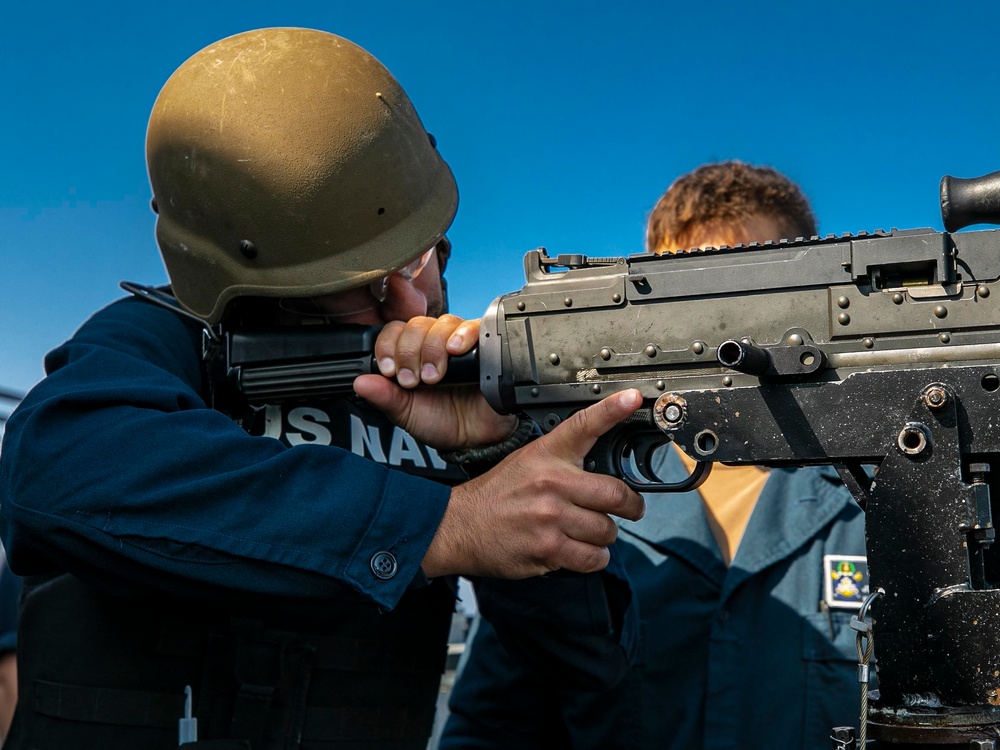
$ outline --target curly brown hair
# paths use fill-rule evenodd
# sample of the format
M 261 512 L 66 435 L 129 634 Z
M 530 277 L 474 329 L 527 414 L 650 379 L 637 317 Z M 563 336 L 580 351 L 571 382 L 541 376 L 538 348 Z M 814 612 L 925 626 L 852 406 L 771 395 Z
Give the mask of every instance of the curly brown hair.
M 733 160 L 703 165 L 675 180 L 657 202 L 647 219 L 646 246 L 648 252 L 670 252 L 695 246 L 693 240 L 709 233 L 737 238 L 754 219 L 769 218 L 781 229 L 781 236 L 760 238 L 771 239 L 809 237 L 817 234 L 816 221 L 807 198 L 796 184 L 772 168 Z

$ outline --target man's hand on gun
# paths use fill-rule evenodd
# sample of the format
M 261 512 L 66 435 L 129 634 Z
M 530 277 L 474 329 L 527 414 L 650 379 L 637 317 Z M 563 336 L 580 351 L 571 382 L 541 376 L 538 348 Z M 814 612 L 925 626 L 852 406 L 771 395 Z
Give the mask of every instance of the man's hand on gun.
M 384 412 L 397 424 L 416 438 L 439 450 L 451 450 L 495 444 L 509 437 L 517 426 L 517 417 L 497 414 L 485 401 L 477 387 L 417 388 L 421 385 L 433 385 L 439 382 L 447 370 L 449 356 L 464 354 L 478 344 L 479 320 L 467 321 L 454 315 L 445 315 L 439 318 L 416 317 L 405 323 L 397 321 L 388 323 L 379 334 L 374 352 L 382 377 L 375 375 L 360 376 L 355 382 L 356 392 Z
M 608 547 L 618 535 L 612 515 L 636 521 L 645 513 L 643 497 L 615 478 L 584 471 L 583 460 L 598 438 L 641 406 L 640 393 L 632 388 L 582 410 L 548 434 L 518 450 L 483 475 L 455 488 L 442 521 L 422 563 L 428 577 L 454 573 L 519 579 L 560 569 L 587 573 L 603 569 L 609 561 Z M 469 351 L 478 339 L 479 323 L 447 315 L 440 318 L 416 318 L 407 323 L 390 323 L 379 336 L 374 350 L 383 376 L 367 375 L 357 378 L 354 390 L 415 437 L 440 450 L 488 445 L 506 439 L 517 424 L 513 417 L 495 414 L 476 388 L 417 388 L 422 384 L 436 384 L 446 371 L 448 357 Z

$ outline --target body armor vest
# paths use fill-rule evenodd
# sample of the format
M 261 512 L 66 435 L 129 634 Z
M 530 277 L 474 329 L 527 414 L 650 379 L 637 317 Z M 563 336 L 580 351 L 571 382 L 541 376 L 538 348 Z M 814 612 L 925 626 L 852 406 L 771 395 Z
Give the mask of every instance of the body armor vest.
M 114 597 L 102 594 L 71 575 L 26 579 L 19 630 L 19 704 L 5 748 L 40 750 L 68 748 L 131 748 L 172 750 L 178 746 L 178 723 L 185 713 L 185 686 L 191 686 L 199 741 L 182 745 L 193 750 L 387 749 L 424 750 L 432 729 L 455 597 L 454 580 L 442 579 L 407 593 L 393 611 L 387 613 L 362 596 L 349 593 L 328 602 L 235 597 L 231 600 Z M 290 443 L 313 442 L 337 445 L 399 469 L 454 484 L 461 473 L 363 403 L 340 398 L 330 402 L 268 407 L 250 430 Z

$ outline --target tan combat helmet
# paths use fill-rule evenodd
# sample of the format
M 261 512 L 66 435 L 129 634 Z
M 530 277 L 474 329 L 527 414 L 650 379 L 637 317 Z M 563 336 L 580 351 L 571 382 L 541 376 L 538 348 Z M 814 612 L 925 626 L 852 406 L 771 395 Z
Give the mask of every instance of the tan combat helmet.
M 186 309 L 212 323 L 219 321 L 229 300 L 241 296 L 294 297 L 316 296 L 361 286 L 404 266 L 442 239 L 457 210 L 457 189 L 453 177 L 400 85 L 379 61 L 357 45 L 329 33 L 301 28 L 273 28 L 240 33 L 193 54 L 166 82 L 153 107 L 147 133 L 147 162 L 157 216 L 156 236 L 175 296 Z

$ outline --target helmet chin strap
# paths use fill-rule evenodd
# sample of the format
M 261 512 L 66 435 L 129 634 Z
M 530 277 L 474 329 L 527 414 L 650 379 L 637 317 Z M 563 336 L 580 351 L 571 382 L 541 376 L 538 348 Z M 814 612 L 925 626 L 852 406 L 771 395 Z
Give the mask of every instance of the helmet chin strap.
M 441 288 L 442 307 L 439 314 L 443 315 L 449 312 L 448 296 L 447 291 L 447 282 L 443 275 L 443 270 L 440 278 Z
M 436 246 L 441 287 L 442 307 L 439 314 L 443 315 L 449 312 L 449 304 L 448 297 L 447 282 L 444 275 L 447 263 L 450 258 L 452 248 L 452 244 L 447 236 L 443 236 Z
M 119 284 L 122 289 L 140 299 L 162 307 L 199 324 L 213 342 L 220 342 L 221 340 L 217 332 L 209 322 L 184 309 L 170 291 L 170 286 L 155 287 L 122 280 Z

